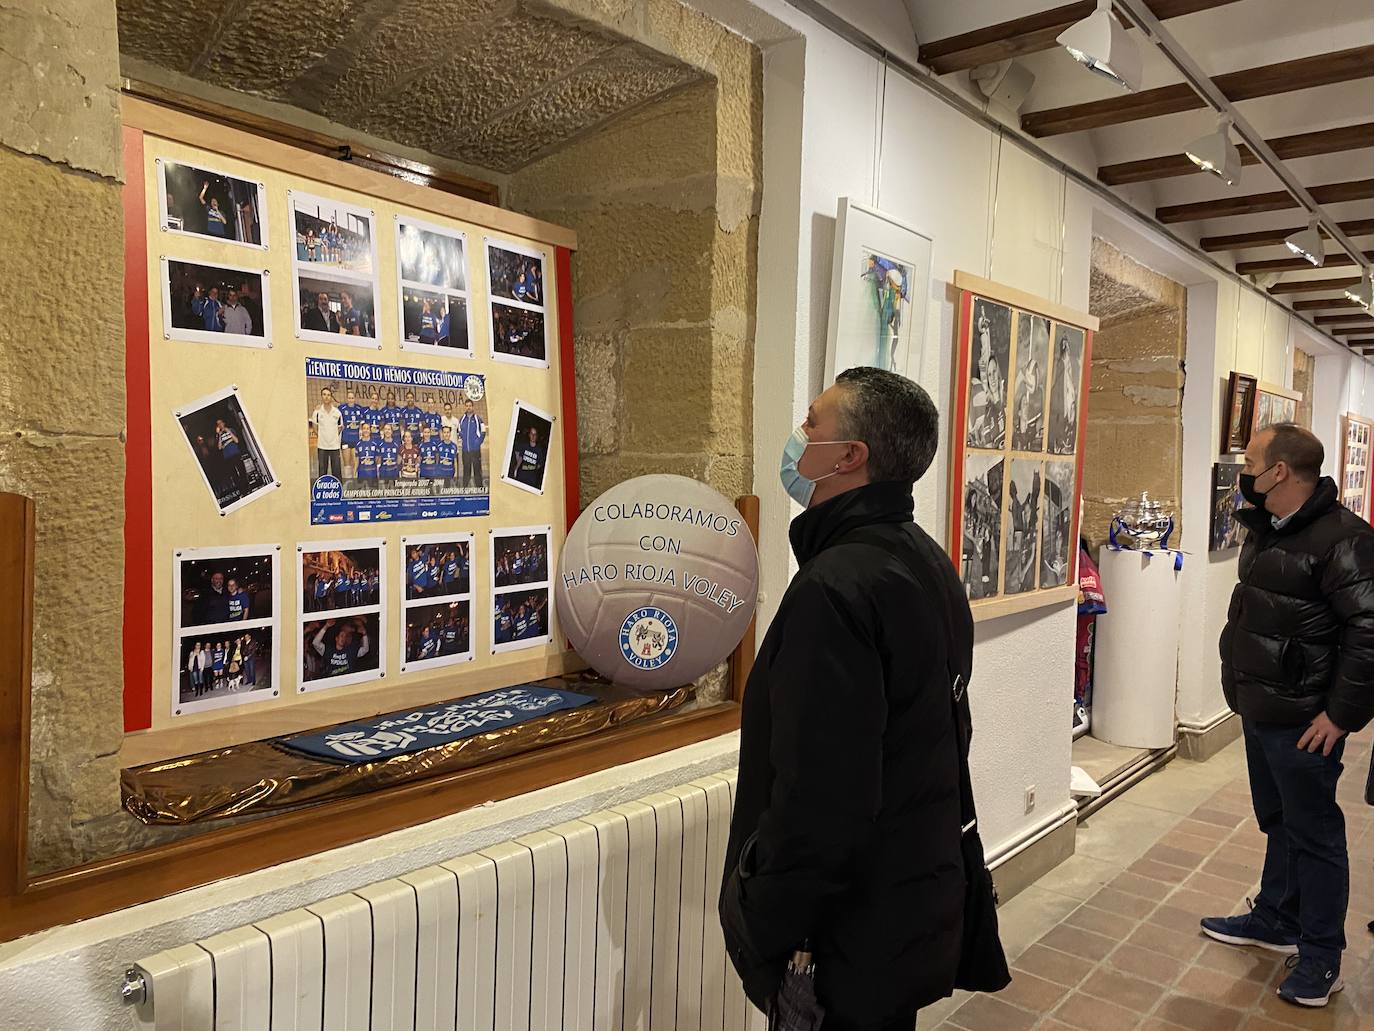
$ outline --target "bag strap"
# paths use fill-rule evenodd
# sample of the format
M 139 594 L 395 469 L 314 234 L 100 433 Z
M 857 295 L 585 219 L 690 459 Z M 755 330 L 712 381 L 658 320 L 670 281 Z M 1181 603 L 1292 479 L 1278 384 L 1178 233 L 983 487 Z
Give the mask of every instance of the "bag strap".
M 971 715 L 967 695 L 968 680 L 963 671 L 955 669 L 955 638 L 948 609 L 944 602 L 944 592 L 931 582 L 928 572 L 909 555 L 893 550 L 890 538 L 866 527 L 845 536 L 840 543 L 859 543 L 881 550 L 885 556 L 897 559 L 912 575 L 930 600 L 940 620 L 946 644 L 946 674 L 951 687 L 951 707 L 953 724 L 957 737 L 957 753 L 959 764 L 962 832 L 966 834 L 975 829 L 977 822 L 968 758 L 972 735 Z

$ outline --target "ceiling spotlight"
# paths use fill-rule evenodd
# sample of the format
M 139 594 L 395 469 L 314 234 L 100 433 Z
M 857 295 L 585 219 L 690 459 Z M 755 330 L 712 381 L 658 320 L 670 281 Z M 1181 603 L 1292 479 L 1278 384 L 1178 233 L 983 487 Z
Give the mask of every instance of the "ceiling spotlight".
M 1325 246 L 1317 218 L 1313 218 L 1306 229 L 1289 236 L 1286 240 L 1286 245 L 1291 252 L 1318 267 L 1323 266 L 1325 259 Z
M 1374 285 L 1371 281 L 1371 271 L 1366 267 L 1359 285 L 1346 288 L 1345 296 L 1352 301 L 1366 309 L 1370 309 L 1374 304 Z
M 1142 77 L 1142 59 L 1137 45 L 1113 13 L 1111 0 L 1098 0 L 1096 12 L 1058 35 L 1057 42 L 1064 46 L 1075 60 L 1124 89 L 1134 92 L 1140 88 Z
M 1212 133 L 1200 138 L 1187 147 L 1185 152 L 1188 158 L 1202 170 L 1216 175 L 1228 185 L 1234 185 L 1241 173 L 1242 164 L 1239 150 L 1230 138 L 1231 120 L 1223 115 L 1219 120 L 1217 129 Z

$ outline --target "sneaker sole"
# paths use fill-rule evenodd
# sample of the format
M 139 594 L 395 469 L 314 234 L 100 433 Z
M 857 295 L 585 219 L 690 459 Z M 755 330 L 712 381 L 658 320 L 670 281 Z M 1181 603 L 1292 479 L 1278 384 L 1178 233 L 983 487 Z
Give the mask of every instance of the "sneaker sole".
M 1255 939 L 1227 935 L 1202 927 L 1203 933 L 1216 941 L 1233 946 L 1244 947 L 1255 947 L 1278 954 L 1288 956 L 1298 955 L 1299 950 L 1297 945 L 1282 945 Z
M 1278 991 L 1280 998 L 1287 1002 L 1297 1005 L 1310 1008 L 1323 1008 L 1328 1004 L 1330 996 L 1342 991 L 1344 986 L 1342 981 L 1338 979 L 1331 988 L 1327 996 L 1310 999 L 1306 999 L 1285 995 Z

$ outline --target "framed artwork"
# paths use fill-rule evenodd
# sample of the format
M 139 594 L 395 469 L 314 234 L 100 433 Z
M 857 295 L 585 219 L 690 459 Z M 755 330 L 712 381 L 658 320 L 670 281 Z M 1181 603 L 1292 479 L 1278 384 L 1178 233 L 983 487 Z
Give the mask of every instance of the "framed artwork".
M 1217 552 L 1233 549 L 1243 544 L 1246 534 L 1245 527 L 1234 517 L 1244 503 L 1239 486 L 1239 479 L 1243 466 L 1239 463 L 1214 463 L 1212 482 L 1212 500 L 1210 516 L 1209 552 Z
M 1297 420 L 1298 405 L 1302 398 L 1302 394 L 1262 382 L 1257 384 L 1255 411 L 1251 434 L 1279 423 L 1293 423 Z
M 879 211 L 843 197 L 838 203 L 827 346 L 826 383 L 833 382 L 837 374 L 854 367 L 878 367 L 916 379 L 919 372 L 925 327 L 933 244 L 931 238 Z
M 1225 422 L 1222 433 L 1222 454 L 1242 454 L 1248 445 L 1250 433 L 1255 417 L 1257 378 L 1233 370 L 1229 376 L 1224 414 Z
M 1076 567 L 1088 372 L 1098 319 L 1050 301 L 958 271 L 953 283 L 961 293 L 951 429 L 952 483 L 949 549 L 958 566 L 976 621 L 1075 599 Z
M 1342 438 L 1341 461 L 1337 479 L 1342 504 L 1362 518 L 1369 520 L 1370 470 L 1371 448 L 1374 444 L 1374 422 L 1348 412 L 1342 416 Z

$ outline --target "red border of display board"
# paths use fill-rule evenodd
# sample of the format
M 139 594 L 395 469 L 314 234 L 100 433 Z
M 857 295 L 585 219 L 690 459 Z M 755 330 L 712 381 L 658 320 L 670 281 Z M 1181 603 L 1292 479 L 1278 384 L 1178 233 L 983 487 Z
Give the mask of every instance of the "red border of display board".
M 125 243 L 124 272 L 126 395 L 123 664 L 124 729 L 126 733 L 152 727 L 152 516 L 151 371 L 149 337 L 149 304 L 143 131 L 123 127 L 124 172 L 123 203 Z
M 147 219 L 143 130 L 124 126 L 123 133 L 125 184 L 123 188 L 126 409 L 123 625 L 123 725 L 126 733 L 152 728 L 153 606 L 152 432 Z M 571 268 L 572 250 L 559 245 L 556 253 L 563 444 L 567 525 L 570 530 L 581 510 L 576 398 Z

